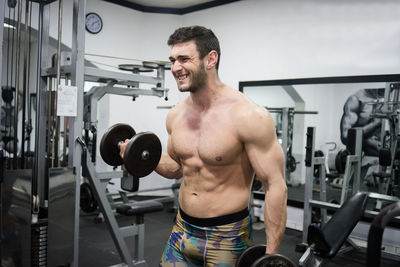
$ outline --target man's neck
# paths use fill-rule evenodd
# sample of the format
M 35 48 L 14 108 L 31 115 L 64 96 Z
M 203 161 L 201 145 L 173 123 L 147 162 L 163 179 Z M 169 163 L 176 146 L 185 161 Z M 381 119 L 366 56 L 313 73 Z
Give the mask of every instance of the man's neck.
M 192 102 L 195 106 L 197 106 L 202 109 L 207 109 L 224 93 L 225 89 L 225 85 L 218 79 L 208 79 L 205 85 L 197 90 L 196 92 L 191 92 L 190 95 Z

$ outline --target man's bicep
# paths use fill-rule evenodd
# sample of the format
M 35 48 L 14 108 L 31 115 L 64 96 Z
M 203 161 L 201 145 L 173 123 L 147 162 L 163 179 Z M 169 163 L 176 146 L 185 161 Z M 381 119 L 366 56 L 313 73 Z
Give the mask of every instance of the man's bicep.
M 283 178 L 284 174 L 284 157 L 282 149 L 278 142 L 275 142 L 267 146 L 262 146 L 255 144 L 247 144 L 246 148 L 251 165 L 258 179 L 265 184 L 268 184 L 273 181 L 271 180 Z
M 282 149 L 276 137 L 275 126 L 273 121 L 269 114 L 259 120 L 258 123 L 253 123 L 253 125 L 258 125 L 257 129 L 251 129 L 247 131 L 248 136 L 245 142 L 245 147 L 252 167 L 258 178 L 265 183 L 269 181 L 275 177 L 278 178 L 283 176 L 284 157 Z

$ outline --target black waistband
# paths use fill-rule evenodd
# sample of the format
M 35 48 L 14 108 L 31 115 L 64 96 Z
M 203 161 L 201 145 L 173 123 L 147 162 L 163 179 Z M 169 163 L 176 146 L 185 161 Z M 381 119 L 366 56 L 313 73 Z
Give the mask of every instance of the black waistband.
M 208 218 L 197 218 L 190 216 L 185 213 L 184 213 L 182 209 L 178 210 L 183 220 L 193 225 L 204 227 L 207 227 L 223 225 L 232 223 L 237 222 L 244 219 L 245 218 L 249 215 L 249 212 L 247 208 L 246 208 L 241 211 L 234 213 L 231 214 Z

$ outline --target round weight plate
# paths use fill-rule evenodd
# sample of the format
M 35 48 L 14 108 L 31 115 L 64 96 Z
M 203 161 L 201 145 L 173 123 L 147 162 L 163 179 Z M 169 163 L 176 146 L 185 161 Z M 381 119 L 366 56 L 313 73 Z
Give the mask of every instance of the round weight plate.
M 146 176 L 152 172 L 157 166 L 160 160 L 162 150 L 160 141 L 158 137 L 154 134 L 150 132 L 143 132 L 135 135 L 131 140 L 126 147 L 124 154 L 124 164 L 128 172 L 135 177 L 142 177 Z
M 123 161 L 119 154 L 120 152 L 118 145 L 120 141 L 124 142 L 126 139 L 130 139 L 134 136 L 136 132 L 130 125 L 120 123 L 112 126 L 106 131 L 102 137 L 100 144 L 100 154 L 103 160 L 108 164 L 112 166 L 119 166 L 123 164 Z
M 163 66 L 165 70 L 170 70 L 171 68 L 171 63 L 168 61 L 144 61 L 143 64 L 143 66 L 147 68 L 157 69 L 160 67 L 158 66 Z
M 351 153 L 346 149 L 344 149 L 339 151 L 335 158 L 335 162 L 336 170 L 340 173 L 344 173 L 346 165 L 347 157 Z
M 117 67 L 121 70 L 130 71 L 134 73 L 145 72 L 153 72 L 153 69 L 147 68 L 142 65 L 136 64 L 121 64 Z
M 258 244 L 248 248 L 240 255 L 236 264 L 237 267 L 248 267 L 252 265 L 255 261 L 264 255 L 265 255 L 266 249 L 266 245 Z
M 295 171 L 296 169 L 296 160 L 292 155 L 288 155 L 286 163 L 286 167 L 287 171 L 291 173 Z
M 277 266 L 282 267 L 295 267 L 295 264 L 288 258 L 282 255 L 278 254 L 270 254 L 262 257 L 258 259 L 251 265 L 249 266 L 254 267 L 273 267 Z
M 80 187 L 80 206 L 83 212 L 84 211 L 86 213 L 90 213 L 95 211 L 97 209 L 98 205 L 93 195 L 90 185 L 87 183 L 83 183 Z

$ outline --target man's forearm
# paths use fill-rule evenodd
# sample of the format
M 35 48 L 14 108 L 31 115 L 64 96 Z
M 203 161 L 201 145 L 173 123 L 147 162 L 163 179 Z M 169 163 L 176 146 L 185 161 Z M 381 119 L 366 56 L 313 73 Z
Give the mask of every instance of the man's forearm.
M 266 230 L 267 240 L 267 248 L 266 253 L 270 254 L 274 253 L 278 253 L 280 243 L 283 237 L 286 225 L 287 213 L 286 205 L 287 199 L 287 188 L 285 182 L 281 185 L 270 185 L 267 191 L 265 196 L 264 209 L 264 221 Z

